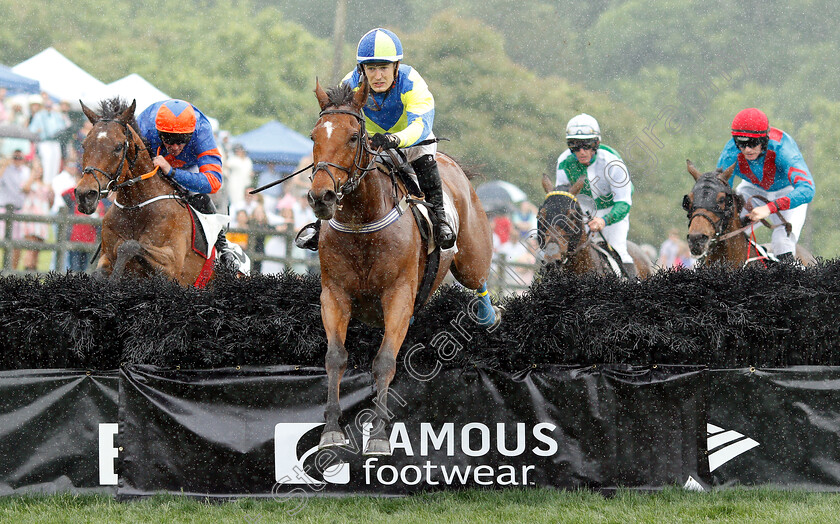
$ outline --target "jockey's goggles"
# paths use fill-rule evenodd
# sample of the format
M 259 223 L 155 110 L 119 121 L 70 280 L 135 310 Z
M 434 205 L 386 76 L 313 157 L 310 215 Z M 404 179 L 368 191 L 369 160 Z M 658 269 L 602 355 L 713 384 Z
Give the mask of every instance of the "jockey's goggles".
M 192 135 L 191 133 L 173 133 L 159 132 L 160 139 L 164 144 L 173 145 L 184 145 L 190 142 Z
M 764 140 L 760 137 L 733 136 L 733 138 L 737 147 L 740 149 L 750 148 L 754 148 L 760 145 L 763 145 Z
M 593 150 L 597 149 L 598 144 L 598 140 L 568 140 L 567 143 L 568 148 L 574 153 L 580 150 Z

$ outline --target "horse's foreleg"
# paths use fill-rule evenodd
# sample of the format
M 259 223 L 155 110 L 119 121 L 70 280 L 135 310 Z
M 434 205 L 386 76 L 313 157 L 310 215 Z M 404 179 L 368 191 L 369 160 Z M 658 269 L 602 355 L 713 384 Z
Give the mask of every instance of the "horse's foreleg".
M 110 260 L 106 255 L 102 254 L 100 258 L 96 268 L 91 272 L 91 276 L 96 280 L 102 281 L 107 280 L 113 271 L 113 266 Z
M 323 431 L 319 445 L 319 449 L 336 446 L 346 445 L 348 441 L 339 424 L 341 410 L 339 402 L 340 384 L 341 379 L 347 367 L 348 353 L 345 348 L 345 339 L 351 311 L 351 305 L 349 297 L 341 290 L 334 290 L 330 284 L 323 283 L 321 298 L 321 315 L 328 342 L 325 364 L 328 377 L 328 386 L 327 405 L 325 411 L 326 424 Z
M 176 257 L 176 249 L 171 246 L 164 247 L 141 245 L 142 255 L 137 258 L 145 269 L 150 273 L 156 273 L 161 274 L 170 279 L 179 281 L 182 275 L 184 262 L 182 256 Z M 187 285 L 192 284 L 192 282 L 180 282 Z M 181 252 L 186 252 L 185 248 L 177 250 Z
M 117 251 L 117 257 L 110 275 L 111 280 L 117 280 L 124 276 L 126 264 L 136 257 L 140 256 L 143 252 L 143 247 L 137 240 L 127 240 L 118 246 Z
M 396 373 L 396 358 L 407 332 L 410 318 L 413 312 L 414 300 L 413 286 L 408 285 L 402 285 L 383 294 L 382 299 L 385 327 L 385 332 L 382 343 L 374 360 L 372 368 L 377 390 L 377 398 L 375 404 L 375 411 L 376 415 L 367 445 L 364 451 L 365 455 L 391 455 L 391 450 L 386 428 L 388 420 L 393 417 L 387 407 L 390 385 Z

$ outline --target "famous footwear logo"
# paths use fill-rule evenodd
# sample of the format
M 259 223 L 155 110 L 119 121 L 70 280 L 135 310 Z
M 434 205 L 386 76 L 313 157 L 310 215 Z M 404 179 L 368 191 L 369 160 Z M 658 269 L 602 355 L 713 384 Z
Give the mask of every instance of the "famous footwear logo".
M 712 424 L 707 424 L 707 448 L 709 452 L 709 468 L 710 472 L 714 471 L 723 464 L 746 452 L 759 445 L 757 441 L 733 430 L 726 430 Z
M 528 428 L 525 423 L 488 425 L 481 423 L 469 423 L 458 427 L 453 423 L 434 425 L 425 422 L 410 428 L 403 423 L 395 422 L 388 437 L 394 456 L 386 460 L 375 457 L 364 457 L 360 471 L 354 469 L 353 477 L 367 485 L 392 485 L 398 483 L 410 486 L 421 484 L 430 485 L 480 485 L 521 486 L 533 484 L 530 478 L 535 468 L 533 464 L 504 464 L 515 456 L 550 457 L 558 452 L 558 443 L 552 435 L 557 426 L 550 423 L 541 423 Z M 275 479 L 278 484 L 303 484 L 316 485 L 350 483 L 350 465 L 339 458 L 347 454 L 360 455 L 370 433 L 370 424 L 363 425 L 361 444 L 348 432 L 350 449 L 317 451 L 317 443 L 323 423 L 280 423 L 275 426 Z M 460 457 L 454 460 L 439 461 L 445 457 Z
M 335 484 L 347 484 L 350 480 L 350 472 L 348 463 L 336 461 L 334 455 L 328 456 L 328 462 L 318 462 L 324 456 L 318 454 L 318 444 L 324 423 L 280 423 L 275 426 L 275 481 L 279 484 L 292 484 L 323 485 L 328 483 Z

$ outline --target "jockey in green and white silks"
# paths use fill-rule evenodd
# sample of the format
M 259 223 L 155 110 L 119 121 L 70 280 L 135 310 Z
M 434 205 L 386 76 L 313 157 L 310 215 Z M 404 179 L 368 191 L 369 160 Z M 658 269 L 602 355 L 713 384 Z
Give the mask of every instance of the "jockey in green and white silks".
M 601 135 L 599 125 L 596 119 L 586 114 L 580 114 L 571 119 L 567 125 L 566 134 L 568 148 L 559 157 L 557 163 L 555 185 L 572 185 L 584 174 L 587 178 L 580 193 L 592 197 L 596 204 L 596 215 L 587 223 L 592 233 L 601 232 L 606 240 L 620 256 L 624 267 L 630 277 L 636 277 L 637 273 L 633 260 L 627 249 L 627 237 L 629 229 L 629 214 L 632 204 L 632 196 L 633 188 L 627 167 L 616 151 L 600 142 Z

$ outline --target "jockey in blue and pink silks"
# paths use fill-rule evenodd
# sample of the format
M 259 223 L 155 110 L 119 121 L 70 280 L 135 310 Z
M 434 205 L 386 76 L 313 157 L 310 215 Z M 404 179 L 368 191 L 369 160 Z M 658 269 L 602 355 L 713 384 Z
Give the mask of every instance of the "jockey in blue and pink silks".
M 732 137 L 722 151 L 717 167 L 725 169 L 736 163 L 732 177 L 729 181 L 731 186 L 736 176 L 744 179 L 735 190 L 754 206 L 751 211 L 744 210 L 743 214 L 754 222 L 768 217 L 772 225 L 781 224 L 780 214 L 791 224 L 790 236 L 783 227 L 775 228 L 772 234 L 772 250 L 779 260 L 786 263 L 794 263 L 797 242 L 805 221 L 807 208 L 815 193 L 814 180 L 795 141 L 784 131 L 770 126 L 768 118 L 761 110 L 750 108 L 737 113 L 732 123 Z M 751 198 L 757 195 L 762 197 L 770 203 Z
M 209 119 L 195 106 L 182 100 L 171 99 L 152 104 L 137 116 L 137 124 L 153 158 L 153 163 L 163 174 L 190 193 L 190 202 L 200 213 L 211 214 L 216 213 L 215 206 L 208 195 L 218 191 L 222 184 L 222 162 Z M 214 243 L 221 263 L 227 269 L 241 272 L 245 263 L 244 254 L 239 254 L 227 240 L 223 229 Z

